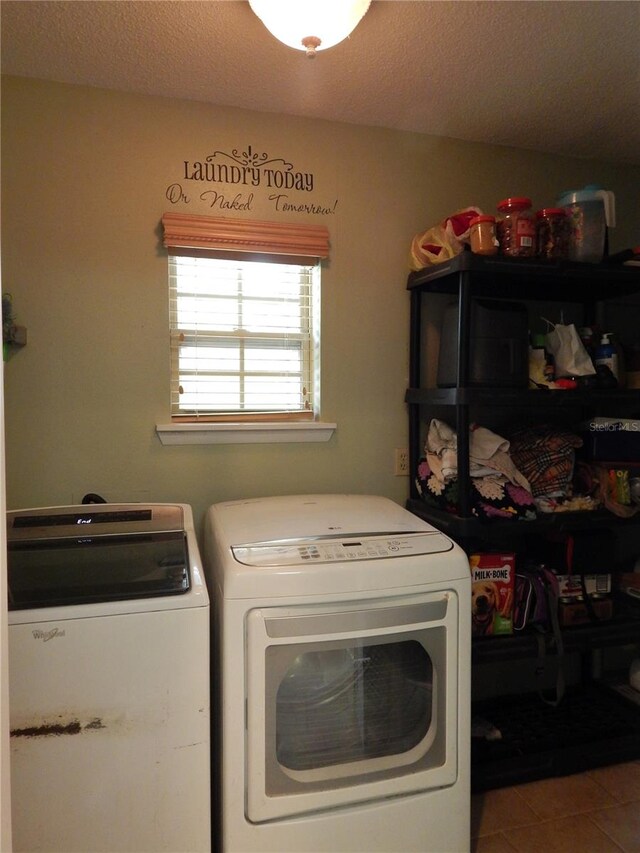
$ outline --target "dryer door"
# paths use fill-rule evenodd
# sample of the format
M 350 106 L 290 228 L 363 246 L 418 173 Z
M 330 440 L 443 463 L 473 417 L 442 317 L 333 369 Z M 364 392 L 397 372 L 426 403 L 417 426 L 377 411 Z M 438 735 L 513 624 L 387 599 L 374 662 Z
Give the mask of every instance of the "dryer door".
M 457 735 L 459 693 L 458 597 L 454 589 L 409 597 L 316 607 L 263 608 L 250 611 L 247 620 L 247 817 L 255 823 L 299 813 L 455 784 L 458 774 Z

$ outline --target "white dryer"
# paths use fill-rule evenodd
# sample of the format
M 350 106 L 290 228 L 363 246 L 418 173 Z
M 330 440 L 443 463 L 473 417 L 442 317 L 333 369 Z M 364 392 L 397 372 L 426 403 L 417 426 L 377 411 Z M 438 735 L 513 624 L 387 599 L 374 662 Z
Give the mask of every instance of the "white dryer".
M 218 742 L 214 788 L 219 790 L 218 841 L 222 853 L 316 853 L 468 851 L 470 832 L 470 576 L 468 560 L 462 549 L 441 532 L 384 497 L 353 495 L 311 495 L 278 497 L 220 503 L 209 508 L 205 523 L 204 562 L 215 607 Z

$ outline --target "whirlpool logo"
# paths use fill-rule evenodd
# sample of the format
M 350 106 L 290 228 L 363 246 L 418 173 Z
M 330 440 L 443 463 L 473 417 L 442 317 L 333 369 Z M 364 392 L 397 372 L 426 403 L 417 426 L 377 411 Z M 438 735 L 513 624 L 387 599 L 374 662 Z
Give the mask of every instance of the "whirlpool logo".
M 55 638 L 64 638 L 66 633 L 64 629 L 60 629 L 56 627 L 49 630 L 34 629 L 32 632 L 34 639 L 44 641 L 42 642 L 47 642 Z

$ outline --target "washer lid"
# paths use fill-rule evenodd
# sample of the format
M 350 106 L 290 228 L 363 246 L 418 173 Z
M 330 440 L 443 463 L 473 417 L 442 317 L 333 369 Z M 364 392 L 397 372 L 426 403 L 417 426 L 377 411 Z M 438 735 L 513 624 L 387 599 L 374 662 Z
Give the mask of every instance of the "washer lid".
M 9 610 L 61 606 L 180 594 L 188 592 L 190 585 L 189 561 L 185 534 L 180 532 L 123 536 L 97 537 L 90 536 L 31 543 L 23 541 L 10 543 L 7 550 Z
M 183 508 L 179 505 L 150 505 L 102 504 L 11 511 L 7 513 L 7 546 L 9 610 L 75 605 L 181 594 L 190 590 L 189 558 Z

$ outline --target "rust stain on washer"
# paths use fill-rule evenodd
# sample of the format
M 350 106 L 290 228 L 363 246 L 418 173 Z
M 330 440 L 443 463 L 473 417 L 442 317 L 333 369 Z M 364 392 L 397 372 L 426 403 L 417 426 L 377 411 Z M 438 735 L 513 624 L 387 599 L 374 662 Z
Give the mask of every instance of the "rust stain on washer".
M 106 727 L 100 718 L 95 718 L 83 725 L 79 720 L 75 719 L 65 724 L 59 723 L 45 723 L 35 726 L 12 729 L 10 733 L 10 737 L 23 737 L 27 738 L 51 736 L 70 735 L 78 734 L 85 730 L 89 730 L 102 729 Z

